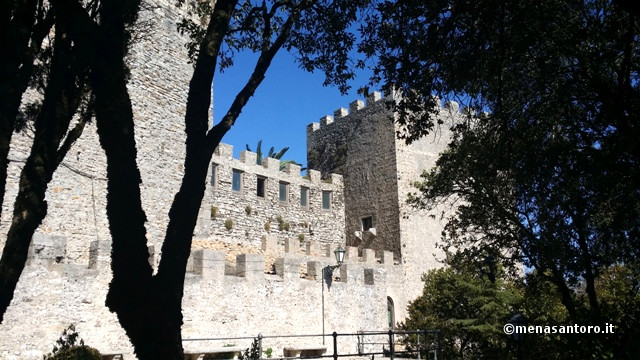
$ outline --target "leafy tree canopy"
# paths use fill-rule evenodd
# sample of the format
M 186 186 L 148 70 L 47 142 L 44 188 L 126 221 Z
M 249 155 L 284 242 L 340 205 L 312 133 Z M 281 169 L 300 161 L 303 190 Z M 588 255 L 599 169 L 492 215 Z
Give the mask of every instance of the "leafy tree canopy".
M 399 325 L 404 330 L 440 329 L 441 357 L 445 359 L 475 359 L 479 358 L 532 359 L 620 358 L 615 349 L 623 349 L 628 354 L 636 354 L 637 350 L 629 339 L 621 339 L 617 334 L 575 334 L 547 333 L 522 335 L 518 339 L 503 333 L 503 327 L 518 313 L 522 318 L 521 325 L 547 327 L 556 326 L 571 326 L 575 324 L 562 303 L 560 294 L 555 287 L 536 271 L 529 273 L 523 278 L 511 278 L 497 265 L 493 282 L 487 271 L 488 264 L 475 268 L 466 263 L 451 259 L 451 266 L 430 271 L 423 276 L 424 285 L 423 294 L 408 305 L 408 319 Z M 627 268 L 618 265 L 599 278 L 597 287 L 602 297 L 602 306 L 612 306 L 618 309 L 607 312 L 610 321 L 619 324 L 617 330 L 628 325 L 628 318 L 637 318 L 639 298 L 619 294 L 633 292 L 632 287 L 637 286 L 638 280 L 632 276 Z M 407 346 L 412 349 L 424 346 L 424 339 L 420 341 L 413 335 L 404 339 Z
M 507 338 L 504 334 L 502 328 L 512 314 L 514 304 L 518 302 L 522 295 L 513 283 L 506 282 L 502 277 L 493 282 L 479 273 L 472 273 L 449 267 L 431 270 L 423 276 L 425 287 L 421 296 L 409 304 L 407 320 L 399 325 L 402 330 L 411 330 L 438 329 L 441 333 L 440 338 L 441 354 L 447 359 L 505 358 L 499 354 L 506 353 Z M 413 347 L 418 346 L 414 335 L 407 338 L 408 346 Z
M 463 249 L 455 257 L 480 264 L 489 252 L 515 273 L 522 264 L 537 270 L 538 276 L 554 285 L 571 319 L 577 323 L 602 324 L 613 315 L 598 284 L 620 265 L 632 274 L 637 274 L 640 251 L 640 167 L 639 160 L 640 76 L 639 18 L 625 3 L 612 1 L 542 1 L 534 2 L 482 0 L 476 1 L 411 1 L 379 3 L 379 13 L 370 15 L 365 30 L 369 35 L 361 49 L 380 60 L 373 80 L 382 82 L 386 91 L 395 91 L 399 98 L 395 105 L 404 137 L 411 142 L 438 126 L 434 119 L 437 97 L 459 101 L 466 109 L 464 119 L 453 126 L 453 140 L 432 171 L 425 173 L 410 201 L 417 207 L 432 209 L 443 202 L 455 204 L 443 235 L 445 249 Z M 621 282 L 617 285 L 630 289 L 616 300 L 625 303 L 636 301 L 640 289 Z M 617 358 L 629 357 L 630 352 L 618 348 Z M 632 338 L 631 333 L 619 334 L 618 338 Z M 633 316 L 624 321 L 638 322 Z

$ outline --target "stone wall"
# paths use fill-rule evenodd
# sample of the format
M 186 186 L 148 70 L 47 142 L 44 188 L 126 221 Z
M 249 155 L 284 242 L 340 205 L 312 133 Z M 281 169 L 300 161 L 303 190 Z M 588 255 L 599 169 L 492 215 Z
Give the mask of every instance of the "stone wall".
M 344 218 L 343 181 L 341 175 L 331 174 L 322 180 L 319 171 L 310 170 L 306 176 L 300 176 L 300 165 L 287 164 L 286 168 L 281 169 L 279 159 L 266 158 L 261 166 L 256 163 L 256 153 L 243 151 L 238 159 L 232 158 L 233 150 L 232 145 L 220 144 L 213 155 L 207 190 L 202 206 L 195 235 L 199 238 L 217 241 L 249 244 L 259 247 L 261 236 L 272 235 L 282 243 L 285 238 L 295 238 L 303 242 L 308 240 L 327 243 L 332 242 L 344 242 Z M 240 175 L 240 186 L 239 191 L 232 190 L 232 179 L 234 170 Z M 323 208 L 323 191 L 329 198 L 328 209 Z M 306 205 L 300 204 L 303 188 L 306 193 Z M 281 186 L 285 187 L 286 195 L 283 201 L 280 197 Z M 262 191 L 258 192 L 258 180 Z
M 424 214 L 417 214 L 403 204 L 411 181 L 416 180 L 421 170 L 431 166 L 446 137 L 406 148 L 396 140 L 392 113 L 387 110 L 379 94 L 373 94 L 366 102 L 357 101 L 308 127 L 308 150 L 310 169 L 307 177 L 300 177 L 300 168 L 291 165 L 281 172 L 278 160 L 268 158 L 264 166 L 256 165 L 256 153 L 243 152 L 239 159 L 233 159 L 230 145 L 221 144 L 214 155 L 205 197 L 199 215 L 185 289 L 183 334 L 184 338 L 320 333 L 322 322 L 319 268 L 334 263 L 332 251 L 340 243 L 349 245 L 347 263 L 335 273 L 338 278 L 325 293 L 326 331 L 386 330 L 387 326 L 387 297 L 393 298 L 398 322 L 406 316 L 406 304 L 421 290 L 420 274 L 436 264 L 431 255 L 442 226 Z M 48 214 L 34 236 L 29 260 L 0 330 L 0 359 L 39 359 L 49 351 L 63 329 L 73 322 L 86 342 L 105 352 L 124 352 L 128 360 L 133 356 L 131 347 L 115 316 L 103 306 L 109 280 L 109 231 L 105 210 L 106 187 L 105 156 L 100 148 L 94 124 L 90 124 L 55 174 L 47 192 Z M 142 201 L 148 220 L 146 224 L 152 264 L 157 263 L 171 204 L 184 172 L 184 109 L 192 67 L 188 64 L 184 38 L 177 33 L 175 26 L 182 14 L 167 0 L 158 0 L 140 16 L 153 25 L 134 46 L 129 57 L 132 74 L 129 86 L 134 112 L 138 162 L 142 178 Z M 7 188 L 0 225 L 0 246 L 4 246 L 21 169 L 28 154 L 32 136 L 28 130 L 13 137 Z M 233 169 L 242 172 L 241 192 L 231 190 Z M 231 250 L 239 244 L 250 253 L 238 256 L 237 248 L 227 254 L 209 250 L 221 246 Z M 374 230 L 362 232 L 362 217 L 371 216 Z M 279 201 L 280 181 L 288 185 L 288 201 Z M 331 192 L 331 209 L 322 208 L 322 191 Z M 308 188 L 308 207 L 300 206 L 301 187 Z M 264 197 L 257 194 L 258 178 L 265 180 Z M 272 340 L 277 357 L 285 342 Z M 352 351 L 356 345 L 348 341 L 340 346 Z
M 392 251 L 403 267 L 405 282 L 404 295 L 408 301 L 420 295 L 423 285 L 420 277 L 428 270 L 442 265 L 443 252 L 435 246 L 440 239 L 444 223 L 442 215 L 454 210 L 450 208 L 441 207 L 429 213 L 413 208 L 406 203 L 408 193 L 417 191 L 411 184 L 420 179 L 421 172 L 432 168 L 439 155 L 446 147 L 451 137 L 450 126 L 460 119 L 457 103 L 451 102 L 442 107 L 438 106 L 437 120 L 443 123 L 431 133 L 409 145 L 395 136 L 400 130 L 394 122 L 394 115 L 384 103 L 392 100 L 389 96 L 383 100 L 378 92 L 367 98 L 367 106 L 360 100 L 351 103 L 349 111 L 342 107 L 334 112 L 335 117 L 324 116 L 319 123 L 313 123 L 307 126 L 307 148 L 310 167 L 326 172 L 334 171 L 343 174 L 345 189 L 345 228 L 347 245 L 373 248 L 379 251 Z M 370 217 L 373 230 L 364 231 L 364 217 Z
M 324 173 L 333 171 L 343 173 L 345 200 L 345 228 L 347 244 L 354 246 L 372 248 L 379 252 L 384 251 L 392 251 L 399 260 L 401 256 L 399 217 L 399 205 L 396 173 L 395 144 L 395 133 L 392 113 L 386 107 L 379 93 L 374 93 L 367 101 L 367 106 L 360 100 L 350 103 L 350 112 L 343 108 L 336 110 L 333 117 L 327 115 L 321 119 L 321 123 L 313 123 L 308 126 L 307 135 L 308 158 L 310 168 L 316 167 Z M 362 222 L 363 217 L 371 217 L 375 234 L 363 233 Z
M 155 245 L 163 240 L 170 205 L 182 178 L 185 149 L 184 116 L 188 85 L 193 70 L 187 59 L 186 39 L 177 32 L 176 24 L 184 14 L 172 6 L 170 1 L 159 0 L 141 12 L 141 21 L 149 21 L 150 26 L 133 45 L 127 60 L 131 67 L 131 79 L 128 85 L 133 107 L 137 150 L 137 161 L 142 177 L 142 203 L 148 220 L 146 225 L 149 243 Z M 90 123 L 53 176 L 47 191 L 48 214 L 37 231 L 41 235 L 66 237 L 68 241 L 66 262 L 87 261 L 87 242 L 94 240 L 106 240 L 110 238 L 105 208 L 106 202 L 106 158 L 99 144 L 95 123 Z M 3 247 L 11 220 L 21 170 L 28 155 L 33 135 L 28 127 L 24 132 L 15 134 L 12 139 L 6 191 L 0 223 L 0 247 Z
M 432 133 L 408 145 L 402 140 L 396 139 L 396 154 L 398 194 L 400 209 L 399 215 L 400 223 L 400 240 L 402 244 L 403 262 L 403 268 L 405 272 L 406 294 L 409 299 L 414 299 L 422 293 L 423 283 L 420 276 L 430 269 L 441 267 L 444 255 L 441 249 L 437 248 L 436 244 L 440 242 L 441 236 L 446 220 L 443 216 L 447 216 L 453 209 L 446 206 L 441 206 L 429 212 L 416 209 L 406 203 L 409 193 L 414 193 L 418 190 L 411 183 L 421 180 L 420 175 L 426 170 L 433 168 L 441 152 L 445 149 L 451 138 L 450 126 L 460 119 L 458 112 L 457 103 L 446 103 L 444 108 L 439 107 L 438 118 L 443 124 L 435 127 Z
M 297 240 L 283 246 L 265 237 L 264 249 L 278 255 L 275 274 L 265 274 L 264 269 L 264 256 L 259 254 L 240 254 L 236 258 L 233 274 L 229 274 L 225 253 L 202 249 L 192 251 L 190 270 L 186 277 L 183 303 L 184 323 L 182 330 L 185 350 L 201 349 L 209 347 L 218 348 L 230 343 L 245 347 L 250 344 L 245 340 L 204 341 L 188 341 L 192 339 L 266 335 L 322 334 L 322 290 L 320 277 L 322 267 L 336 263 L 331 252 L 336 244 L 310 243 L 301 248 Z M 8 360 L 40 359 L 49 352 L 62 331 L 68 324 L 73 323 L 86 343 L 105 353 L 123 353 L 126 359 L 135 358 L 130 344 L 115 316 L 103 305 L 110 277 L 108 249 L 110 244 L 96 241 L 92 243 L 89 262 L 83 265 L 69 264 L 64 259 L 66 239 L 47 237 L 32 245 L 29 261 L 15 294 L 14 304 L 7 311 L 4 322 L 0 327 L 0 358 Z M 377 260 L 372 250 L 366 250 L 363 257 L 357 257 L 357 248 L 347 248 L 348 257 L 343 265 L 335 271 L 333 281 L 324 287 L 325 323 L 326 332 L 354 333 L 359 330 L 379 330 L 387 327 L 387 296 L 397 297 L 402 288 L 402 272 L 399 266 L 392 264 L 392 254 L 387 252 Z M 281 338 L 268 340 L 264 345 L 273 348 L 275 357 L 282 356 L 282 347 L 289 345 L 320 345 L 321 337 L 307 338 Z M 356 338 L 340 341 L 340 351 L 355 352 Z M 401 303 L 398 298 L 394 298 L 399 309 Z M 314 255 L 311 249 L 316 249 L 319 255 Z

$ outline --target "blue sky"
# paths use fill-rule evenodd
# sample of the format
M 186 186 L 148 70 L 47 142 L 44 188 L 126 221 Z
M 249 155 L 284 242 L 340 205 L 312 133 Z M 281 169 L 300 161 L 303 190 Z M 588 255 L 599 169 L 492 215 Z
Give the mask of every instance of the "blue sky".
M 321 72 L 309 73 L 299 68 L 291 54 L 281 49 L 266 74 L 266 77 L 246 106 L 233 127 L 221 141 L 234 146 L 234 157 L 238 157 L 248 143 L 254 152 L 257 142 L 262 139 L 262 150 L 266 153 L 272 145 L 277 151 L 286 146 L 291 147 L 283 158 L 293 160 L 306 166 L 306 125 L 312 122 L 317 122 L 325 115 L 333 115 L 333 111 L 341 107 L 347 107 L 350 102 L 358 98 L 356 90 L 368 81 L 364 74 L 354 81 L 348 95 L 342 96 L 336 87 L 323 87 L 324 76 Z M 233 67 L 217 74 L 214 81 L 214 123 L 218 121 L 225 114 L 238 91 L 244 86 L 255 63 L 255 56 L 251 54 L 241 54 L 235 57 Z

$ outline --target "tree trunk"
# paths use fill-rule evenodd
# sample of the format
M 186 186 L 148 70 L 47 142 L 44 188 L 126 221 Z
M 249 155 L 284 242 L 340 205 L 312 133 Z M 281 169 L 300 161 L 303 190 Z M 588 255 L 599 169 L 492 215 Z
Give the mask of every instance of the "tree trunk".
M 2 104 L 0 108 L 0 204 L 3 204 L 6 186 L 9 150 L 22 95 L 26 90 L 33 71 L 33 65 L 35 57 L 42 47 L 42 41 L 49 32 L 53 24 L 53 16 L 39 7 L 43 6 L 34 0 L 10 2 L 3 1 L 0 7 L 1 16 L 0 25 L 0 54 L 2 54 L 0 64 L 0 100 Z M 42 11 L 37 18 L 35 10 Z M 2 209 L 0 205 L 0 215 L 2 215 Z
M 13 297 L 13 293 L 26 262 L 28 250 L 33 234 L 47 214 L 47 205 L 45 199 L 45 193 L 54 173 L 69 147 L 65 146 L 64 154 L 59 153 L 60 144 L 79 105 L 81 93 L 75 81 L 82 69 L 71 67 L 71 42 L 65 38 L 61 28 L 56 29 L 56 46 L 51 65 L 51 72 L 45 93 L 45 97 L 41 110 L 35 123 L 35 136 L 29 156 L 21 173 L 19 190 L 15 201 L 12 221 L 0 262 L 0 323 Z
M 0 26 L 0 55 L 2 53 L 0 69 L 0 100 L 2 104 L 0 108 L 0 205 L 3 204 L 6 185 L 8 162 L 8 155 L 15 122 L 22 96 L 27 87 L 33 66 L 33 56 L 29 56 L 29 43 L 34 25 L 37 1 L 33 0 L 14 2 L 3 1 L 0 10 L 2 12 Z M 3 208 L 0 206 L 0 216 Z
M 182 359 L 181 326 L 182 322 L 181 305 L 181 296 L 166 288 L 152 277 L 153 270 L 149 263 L 145 224 L 146 216 L 142 208 L 140 188 L 141 178 L 136 161 L 136 149 L 132 108 L 126 84 L 127 70 L 124 61 L 125 50 L 123 12 L 117 7 L 123 4 L 112 4 L 113 9 L 105 9 L 97 42 L 100 46 L 94 63 L 91 81 L 95 96 L 95 108 L 99 138 L 107 159 L 107 212 L 112 240 L 112 256 L 111 265 L 113 277 L 109 287 L 106 303 L 110 310 L 117 314 L 120 323 L 134 346 L 134 351 L 139 359 Z

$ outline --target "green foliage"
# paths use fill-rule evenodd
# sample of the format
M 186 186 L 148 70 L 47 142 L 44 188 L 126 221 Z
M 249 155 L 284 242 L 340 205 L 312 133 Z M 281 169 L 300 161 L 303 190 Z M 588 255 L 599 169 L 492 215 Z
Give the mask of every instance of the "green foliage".
M 640 330 L 637 325 L 640 318 L 640 295 L 638 289 L 640 289 L 640 275 L 637 268 L 623 265 L 614 265 L 602 271 L 601 275 L 597 278 L 596 287 L 598 291 L 599 303 L 601 307 L 602 317 L 608 322 L 616 325 L 616 334 L 607 338 L 606 341 L 612 344 L 609 348 L 622 349 L 618 354 L 636 354 L 640 353 L 640 344 L 637 340 L 640 336 Z
M 75 330 L 75 326 L 72 324 L 64 330 L 62 335 L 56 342 L 51 353 L 44 355 L 43 360 L 99 360 L 102 358 L 100 353 L 95 349 L 85 345 L 83 340 L 79 336 L 79 335 Z
M 269 219 L 266 223 L 265 221 L 264 227 L 265 231 L 269 232 L 271 229 L 271 222 Z
M 301 242 L 299 243 L 303 243 L 305 239 L 305 234 L 303 233 L 299 233 L 298 236 L 298 240 Z
M 269 347 L 264 351 L 263 352 L 266 356 L 267 358 L 271 358 L 273 353 L 273 349 L 270 347 Z
M 202 22 L 196 22 L 188 18 L 183 18 L 177 25 L 177 30 L 182 34 L 188 34 L 192 41 L 191 41 L 186 45 L 188 52 L 189 62 L 195 65 L 198 54 L 199 44 L 203 42 L 206 34 L 206 28 Z M 213 9 L 210 2 L 202 1 L 197 1 L 192 3 L 193 6 L 190 7 L 189 15 L 196 15 L 202 19 L 207 17 L 212 13 Z
M 238 360 L 259 360 L 261 357 L 259 346 L 259 342 L 257 338 L 255 338 L 252 343 L 250 347 L 251 348 L 248 348 L 238 356 Z
M 455 255 L 456 261 L 482 264 L 487 253 L 495 254 L 514 274 L 522 264 L 537 271 L 541 280 L 552 284 L 572 322 L 605 324 L 607 317 L 619 312 L 611 303 L 635 304 L 640 288 L 613 292 L 615 301 L 608 300 L 599 284 L 620 285 L 604 278 L 608 272 L 622 265 L 632 274 L 638 274 L 640 249 L 640 157 L 640 73 L 640 53 L 637 40 L 640 34 L 640 18 L 615 1 L 542 2 L 458 1 L 410 1 L 382 3 L 379 14 L 371 18 L 363 50 L 381 59 L 375 75 L 387 92 L 393 88 L 402 95 L 395 108 L 399 115 L 400 135 L 411 142 L 443 125 L 446 117 L 437 117 L 438 97 L 457 100 L 469 109 L 463 119 L 449 125 L 454 139 L 439 159 L 436 168 L 426 174 L 410 200 L 415 206 L 432 210 L 437 205 L 449 205 L 455 199 L 456 209 L 445 215 L 447 223 L 443 236 L 444 249 L 465 249 Z M 602 337 L 586 337 L 570 346 L 590 357 L 630 357 L 629 349 Z M 639 318 L 628 317 L 616 338 L 631 338 L 640 323 Z M 541 292 L 551 290 L 540 285 Z
M 280 222 L 278 226 L 279 231 L 289 231 L 290 229 L 290 224 L 287 222 Z
M 234 223 L 232 219 L 228 218 L 230 219 L 225 220 L 224 225 L 227 230 L 232 230 L 233 226 L 234 228 Z
M 550 274 L 540 274 L 535 271 L 526 275 L 524 281 L 507 278 L 501 270 L 497 267 L 495 281 L 491 282 L 486 267 L 473 269 L 469 264 L 453 261 L 454 266 L 430 271 L 423 278 L 425 285 L 422 295 L 409 304 L 407 320 L 399 326 L 405 330 L 439 329 L 443 356 L 452 359 L 496 358 L 507 359 L 519 358 L 530 359 L 565 359 L 588 358 L 608 359 L 621 358 L 611 348 L 625 349 L 619 354 L 636 354 L 639 346 L 631 339 L 639 334 L 633 330 L 616 328 L 614 334 L 526 334 L 522 340 L 517 341 L 502 333 L 503 327 L 515 313 L 523 314 L 526 326 L 572 326 L 576 323 L 570 318 L 559 291 L 545 279 Z M 633 293 L 631 288 L 638 285 L 639 279 L 623 266 L 609 269 L 598 284 L 602 300 L 603 315 L 610 323 L 623 324 L 632 324 L 639 311 L 640 297 L 627 295 Z M 417 349 L 417 338 L 411 334 L 405 341 L 410 349 Z M 605 303 L 618 309 L 606 309 Z M 602 340 L 593 344 L 596 337 Z
M 253 210 L 251 206 L 249 205 L 248 204 L 245 208 L 245 212 L 247 215 L 251 215 L 251 214 Z
M 262 140 L 259 140 L 256 147 L 256 155 L 257 153 L 256 162 L 258 165 L 262 165 L 266 158 L 272 158 L 280 160 L 280 168 L 281 171 L 285 169 L 287 164 L 292 164 L 299 165 L 298 163 L 292 160 L 281 160 L 281 159 L 284 154 L 288 151 L 289 147 L 283 147 L 280 151 L 276 152 L 274 147 L 271 147 L 266 157 L 264 159 L 262 156 L 262 151 L 261 147 L 262 143 Z M 252 151 L 249 145 L 246 143 L 246 148 L 248 151 Z
M 216 219 L 218 212 L 218 208 L 216 206 L 212 205 L 211 204 L 210 211 L 210 218 L 212 219 Z
M 278 223 L 278 230 L 281 231 L 289 231 L 290 229 L 290 224 L 284 220 L 284 218 L 280 215 L 279 214 L 276 218 L 276 220 Z
M 449 268 L 442 268 L 429 271 L 423 277 L 425 287 L 421 296 L 409 304 L 407 320 L 399 325 L 402 330 L 412 330 L 439 329 L 441 333 L 440 339 L 443 353 L 450 359 L 505 358 L 508 338 L 503 334 L 503 327 L 513 312 L 514 306 L 521 298 L 521 294 L 514 284 L 497 278 L 494 283 L 479 274 L 475 275 Z M 415 334 L 406 338 L 407 347 L 414 349 L 418 346 Z

